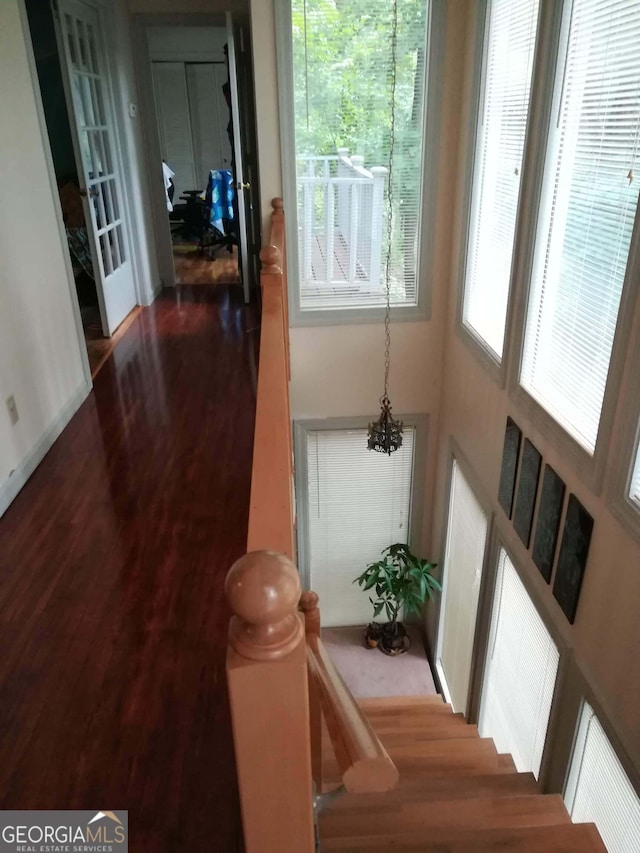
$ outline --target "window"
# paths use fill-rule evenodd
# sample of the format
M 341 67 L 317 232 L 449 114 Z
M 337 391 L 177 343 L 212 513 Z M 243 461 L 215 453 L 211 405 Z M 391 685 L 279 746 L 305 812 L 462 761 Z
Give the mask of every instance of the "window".
M 559 652 L 523 585 L 511 560 L 504 550 L 500 550 L 480 711 L 479 730 L 481 737 L 492 737 L 499 753 L 511 753 L 519 772 L 532 772 L 538 779 L 559 661 Z
M 335 429 L 311 430 L 306 433 L 306 459 L 307 477 L 306 500 L 307 554 L 310 586 L 320 597 L 323 625 L 334 626 L 365 624 L 373 619 L 372 607 L 368 597 L 353 581 L 369 563 L 379 559 L 382 550 L 391 544 L 409 541 L 415 435 L 415 429 L 405 427 L 403 446 L 390 456 L 368 451 L 366 441 L 367 429 Z
M 438 639 L 437 666 L 441 682 L 455 711 L 466 713 L 477 611 L 488 523 L 487 518 L 455 459 L 453 463 L 448 525 L 444 561 L 443 589 Z
M 517 212 L 536 34 L 538 0 L 492 0 L 487 7 L 486 39 L 481 107 L 477 133 L 463 301 L 463 322 L 490 350 L 498 359 L 502 357 Z
M 544 174 L 526 320 L 519 382 L 589 454 L 595 449 L 640 185 L 640 1 L 636 0 L 574 0 L 566 5 L 570 18 L 566 42 L 556 76 L 560 86 L 554 104 Z
M 631 853 L 640 849 L 640 799 L 631 784 L 593 709 L 585 701 L 582 711 L 565 796 L 565 804 L 574 822 L 594 822 L 608 851 L 612 853 Z
M 424 124 L 426 35 L 428 14 L 427 0 L 344 0 L 338 4 L 326 0 L 291 0 L 291 18 L 297 209 L 297 250 L 300 282 L 298 308 L 308 316 L 323 310 L 372 308 L 384 306 L 387 261 L 389 265 L 392 304 L 409 307 L 418 305 L 418 266 Z M 393 61 L 392 34 L 397 1 L 397 49 Z M 389 194 L 388 168 L 393 136 L 393 185 Z M 395 131 L 392 135 L 392 86 L 395 78 Z M 387 259 L 388 228 L 393 246 Z

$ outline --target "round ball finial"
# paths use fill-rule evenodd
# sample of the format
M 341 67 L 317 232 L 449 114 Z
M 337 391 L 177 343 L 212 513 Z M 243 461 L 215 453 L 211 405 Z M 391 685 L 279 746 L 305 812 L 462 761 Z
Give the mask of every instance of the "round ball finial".
M 226 578 L 225 589 L 228 602 L 235 615 L 231 622 L 230 637 L 233 648 L 241 655 L 252 660 L 267 660 L 282 657 L 290 653 L 300 641 L 304 632 L 302 623 L 297 614 L 297 608 L 300 597 L 300 579 L 296 568 L 288 558 L 281 554 L 270 551 L 256 551 L 243 556 L 232 566 Z
M 280 252 L 276 246 L 272 245 L 269 245 L 262 248 L 260 252 L 260 259 L 267 271 L 276 272 L 281 272 L 281 257 Z
M 274 211 L 278 212 L 283 210 L 283 199 L 280 197 L 276 197 L 272 199 L 271 205 Z

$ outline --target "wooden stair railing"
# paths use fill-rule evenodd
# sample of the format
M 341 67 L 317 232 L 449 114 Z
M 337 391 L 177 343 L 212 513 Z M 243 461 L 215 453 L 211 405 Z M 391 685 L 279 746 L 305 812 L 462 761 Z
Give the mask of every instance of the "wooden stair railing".
M 262 264 L 261 277 L 262 315 L 254 442 L 247 551 L 273 549 L 293 559 L 294 554 L 293 487 L 293 454 L 289 401 L 289 380 L 290 376 L 288 322 L 288 309 L 284 215 L 281 198 L 272 200 L 273 209 L 270 242 L 260 253 Z
M 322 791 L 320 714 L 317 708 L 321 709 L 331 742 L 334 755 L 340 771 L 345 792 L 358 794 L 367 793 L 381 793 L 392 789 L 398 783 L 398 770 L 337 670 L 320 639 L 320 616 L 317 593 L 306 592 L 301 597 L 300 608 L 305 615 L 310 700 L 312 712 L 311 719 L 312 759 L 316 789 Z
M 305 616 L 298 609 L 301 598 L 299 573 L 291 561 L 294 555 L 293 461 L 289 401 L 289 365 L 286 256 L 282 199 L 274 199 L 270 243 L 261 250 L 262 319 L 247 552 L 228 572 L 225 589 L 232 612 L 226 665 L 246 853 L 312 853 L 315 849 L 313 779 L 321 794 L 321 710 L 325 717 L 347 792 L 387 791 L 397 781 L 397 771 L 332 664 L 319 639 L 319 615 L 316 595 L 308 592 L 301 600 L 308 603 Z

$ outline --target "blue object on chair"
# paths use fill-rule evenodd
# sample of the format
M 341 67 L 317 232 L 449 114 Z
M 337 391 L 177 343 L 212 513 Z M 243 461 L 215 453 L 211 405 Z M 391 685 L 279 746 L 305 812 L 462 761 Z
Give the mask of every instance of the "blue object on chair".
M 235 193 L 232 172 L 228 170 L 211 170 L 206 193 L 206 200 L 210 207 L 210 224 L 219 231 L 221 235 L 225 235 L 229 229 L 225 227 L 225 222 L 232 222 L 234 218 L 234 199 Z

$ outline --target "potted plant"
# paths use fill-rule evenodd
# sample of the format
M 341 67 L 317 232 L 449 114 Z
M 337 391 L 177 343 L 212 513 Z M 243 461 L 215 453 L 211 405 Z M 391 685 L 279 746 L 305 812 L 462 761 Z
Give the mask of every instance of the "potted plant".
M 397 543 L 383 550 L 383 559 L 369 565 L 362 574 L 353 580 L 365 591 L 371 590 L 375 591 L 376 599 L 370 597 L 374 612 L 374 619 L 384 611 L 389 621 L 380 627 L 379 648 L 388 654 L 400 654 L 408 651 L 410 643 L 406 630 L 398 618 L 403 608 L 405 615 L 419 615 L 425 601 L 432 598 L 436 591 L 441 591 L 441 586 L 432 574 L 435 564 L 415 556 L 406 544 Z

